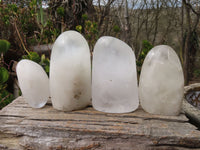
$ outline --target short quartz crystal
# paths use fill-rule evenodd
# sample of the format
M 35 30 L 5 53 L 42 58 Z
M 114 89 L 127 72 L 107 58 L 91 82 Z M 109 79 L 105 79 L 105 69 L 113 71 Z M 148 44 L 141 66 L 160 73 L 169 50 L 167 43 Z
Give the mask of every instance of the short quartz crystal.
M 153 114 L 168 115 L 177 115 L 180 113 L 183 95 L 184 82 L 184 78 L 181 64 L 177 55 L 174 50 L 170 47 L 165 45 L 161 45 L 153 48 L 147 55 L 144 61 L 142 68 L 140 77 L 139 90 L 139 96 L 141 104 L 144 110 L 148 112 Z
M 61 34 L 56 40 L 53 46 L 51 57 L 50 68 L 50 90 L 52 103 L 54 108 L 60 110 L 66 111 L 70 111 L 80 109 L 86 107 L 91 101 L 91 67 L 90 52 L 88 44 L 84 37 L 79 33 L 75 31 L 66 31 Z
M 48 77 L 46 73 L 40 65 L 30 60 L 23 59 L 18 63 L 16 68 L 17 76 L 22 95 L 27 103 L 32 107 L 35 108 L 40 108 L 44 106 L 49 98 L 49 81 Z
M 137 78 L 136 67 L 135 56 L 133 50 L 127 44 L 120 40 L 113 37 L 105 36 L 99 39 L 96 44 L 94 48 L 93 60 L 92 81 L 92 101 L 93 107 L 97 110 L 104 112 L 113 113 L 120 113 L 131 112 L 137 109 L 139 104 L 138 93 Z

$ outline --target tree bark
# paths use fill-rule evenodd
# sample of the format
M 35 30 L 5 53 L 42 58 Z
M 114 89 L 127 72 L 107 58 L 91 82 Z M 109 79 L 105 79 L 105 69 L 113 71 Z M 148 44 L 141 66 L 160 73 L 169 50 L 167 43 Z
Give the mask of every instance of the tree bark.
M 125 0 L 125 6 L 124 17 L 125 21 L 124 28 L 124 35 L 123 40 L 129 45 L 131 45 L 130 40 L 131 42 L 131 31 L 129 19 L 129 15 L 128 8 L 129 10 L 128 5 L 128 4 L 127 0 Z
M 158 31 L 158 23 L 159 19 L 160 7 L 159 9 L 160 5 L 159 7 L 159 1 L 157 0 L 156 2 L 155 15 L 155 21 L 154 19 L 155 23 L 154 35 L 152 43 L 154 46 L 156 39 L 156 38 Z
M 187 21 L 186 35 L 185 40 L 183 44 L 184 44 L 184 73 L 185 81 L 185 85 L 188 85 L 190 76 L 189 75 L 189 74 L 194 66 L 190 66 L 190 61 L 195 61 L 190 59 L 192 59 L 192 55 L 194 58 L 195 53 L 194 51 L 191 55 L 191 51 L 190 53 L 192 47 L 191 46 L 191 41 L 193 34 L 196 30 L 197 26 L 199 22 L 200 14 L 200 10 L 199 8 L 199 12 L 195 11 L 194 9 L 189 2 L 189 1 L 187 2 L 186 0 L 182 0 L 182 2 L 184 6 L 186 11 L 185 10 L 186 14 L 186 23 Z M 195 22 L 192 27 L 191 14 L 190 15 L 192 9 L 192 11 L 196 16 L 195 20 L 193 21 Z
M 185 41 L 184 42 L 184 71 L 185 85 L 188 85 L 189 79 L 189 54 L 190 43 L 191 31 L 192 33 L 191 25 L 190 10 L 190 9 L 187 5 L 187 4 L 186 0 L 183 0 L 183 2 L 186 12 L 185 10 L 186 14 L 187 28 Z

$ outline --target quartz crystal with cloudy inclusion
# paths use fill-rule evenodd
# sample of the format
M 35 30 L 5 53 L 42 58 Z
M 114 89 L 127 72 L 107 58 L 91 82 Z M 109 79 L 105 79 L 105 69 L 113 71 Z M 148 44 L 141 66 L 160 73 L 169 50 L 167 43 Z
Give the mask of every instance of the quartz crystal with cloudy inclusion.
M 44 106 L 49 98 L 49 81 L 48 77 L 46 73 L 40 65 L 30 60 L 22 59 L 17 65 L 16 70 L 19 84 L 22 94 L 22 95 L 27 103 L 32 107 L 35 108 L 40 108 Z
M 170 47 L 165 45 L 161 45 L 153 48 L 147 55 L 144 61 L 142 68 L 140 77 L 139 90 L 139 94 L 141 105 L 145 111 L 146 111 L 153 114 L 168 115 L 177 115 L 180 113 L 182 100 L 183 96 L 184 80 L 182 68 L 181 64 L 177 55 L 174 50 Z
M 50 68 L 50 90 L 52 103 L 54 108 L 59 110 L 68 111 L 80 109 L 85 107 L 90 104 L 91 98 L 91 68 L 90 53 L 88 44 L 84 37 L 79 33 L 75 31 L 66 31 L 59 36 L 56 40 L 53 46 L 51 57 Z
M 139 104 L 138 94 L 137 79 L 136 69 L 135 56 L 132 50 L 127 44 L 120 40 L 113 37 L 105 36 L 99 39 L 96 44 L 94 48 L 93 62 L 92 79 L 92 104 L 95 109 L 103 112 L 114 113 L 124 113 L 133 111 L 137 109 Z

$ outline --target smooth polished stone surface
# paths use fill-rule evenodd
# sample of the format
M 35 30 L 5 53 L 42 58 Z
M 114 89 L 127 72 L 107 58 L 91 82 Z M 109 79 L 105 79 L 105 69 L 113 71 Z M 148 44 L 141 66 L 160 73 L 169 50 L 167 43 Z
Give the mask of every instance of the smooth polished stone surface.
M 75 31 L 66 31 L 59 36 L 56 40 L 53 46 L 51 57 L 50 68 L 50 90 L 52 103 L 54 108 L 59 110 L 68 111 L 80 109 L 85 107 L 90 104 L 91 98 L 91 69 L 90 52 L 88 44 L 84 37 L 79 33 Z
M 105 36 L 99 39 L 95 45 L 94 50 L 93 59 L 92 82 L 92 101 L 93 107 L 97 110 L 104 112 L 113 113 L 120 113 L 131 112 L 137 109 L 139 104 L 137 82 L 136 65 L 134 52 L 132 50 L 127 44 L 120 40 L 113 37 Z
M 146 111 L 153 114 L 170 115 L 177 115 L 180 113 L 184 89 L 184 79 L 182 67 L 178 57 L 174 50 L 170 47 L 165 45 L 161 45 L 153 48 L 147 55 L 144 61 L 142 68 L 140 77 L 139 90 L 139 94 L 141 105 L 145 111 Z
M 18 63 L 16 68 L 17 76 L 22 95 L 25 99 L 25 100 L 31 107 L 36 108 L 40 108 L 44 106 L 49 98 L 49 81 L 48 77 L 46 73 L 40 65 L 30 60 L 23 59 Z

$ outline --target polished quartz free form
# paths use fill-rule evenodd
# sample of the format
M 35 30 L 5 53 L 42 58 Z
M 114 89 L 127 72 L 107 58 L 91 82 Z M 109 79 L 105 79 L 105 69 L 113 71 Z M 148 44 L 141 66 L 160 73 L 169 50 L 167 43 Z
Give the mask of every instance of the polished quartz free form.
M 91 98 L 91 68 L 90 53 L 88 44 L 84 37 L 79 33 L 75 31 L 66 31 L 59 36 L 56 40 L 53 46 L 51 57 L 50 68 L 50 92 L 52 103 L 54 108 L 59 110 L 68 111 L 80 109 L 85 107 L 90 104 Z
M 147 55 L 144 61 L 142 68 L 140 77 L 139 90 L 139 94 L 141 105 L 145 111 L 146 111 L 153 114 L 168 115 L 177 115 L 180 113 L 183 95 L 184 81 L 183 73 L 181 64 L 178 57 L 175 52 L 171 47 L 165 45 L 161 45 L 153 48 Z
M 25 60 L 21 60 L 17 65 L 16 70 L 19 84 L 22 94 L 22 95 L 27 103 L 32 107 L 35 108 L 40 108 L 44 106 L 49 98 L 49 81 L 48 77 L 46 73 L 40 65 L 30 60 L 23 59 Z
M 122 113 L 129 112 L 133 111 L 138 108 L 139 102 L 138 95 L 137 78 L 136 69 L 135 56 L 132 50 L 127 44 L 120 40 L 113 37 L 105 36 L 99 39 L 95 45 L 94 50 L 93 59 L 92 82 L 92 104 L 95 109 L 101 111 L 111 113 Z

